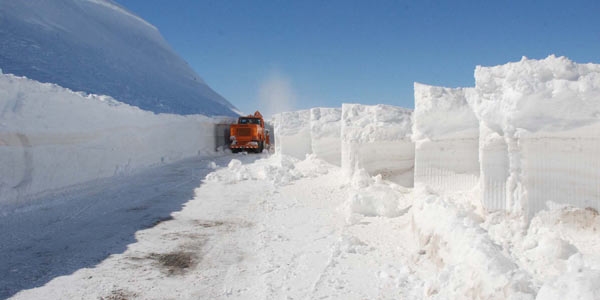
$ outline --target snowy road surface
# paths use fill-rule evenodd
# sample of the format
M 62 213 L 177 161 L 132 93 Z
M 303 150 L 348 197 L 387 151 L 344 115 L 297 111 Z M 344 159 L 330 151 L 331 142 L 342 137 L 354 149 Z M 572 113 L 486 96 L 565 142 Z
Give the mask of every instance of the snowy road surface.
M 350 179 L 343 177 L 341 169 L 310 156 L 301 162 L 287 156 L 237 155 L 204 160 L 194 159 L 154 169 L 135 176 L 112 179 L 73 189 L 42 207 L 35 207 L 2 217 L 2 262 L 2 296 L 14 299 L 451 299 L 597 299 L 600 294 L 600 239 L 596 233 L 600 228 L 600 220 L 596 211 L 559 207 L 534 218 L 528 227 L 520 219 L 498 213 L 482 215 L 469 199 L 472 195 L 438 195 L 421 188 L 407 189 L 359 171 Z
M 122 203 L 143 196 L 150 199 L 116 207 L 97 203 L 109 194 L 101 197 L 88 190 L 79 197 L 97 197 L 90 207 L 80 207 L 58 216 L 54 222 L 40 221 L 49 233 L 27 239 L 36 242 L 23 243 L 2 251 L 4 255 L 11 255 L 10 264 L 2 267 L 17 274 L 3 280 L 4 296 L 11 295 L 19 289 L 38 287 L 20 292 L 13 299 L 110 299 L 121 298 L 158 299 L 315 299 L 322 298 L 345 299 L 392 299 L 413 291 L 416 285 L 403 263 L 412 241 L 404 241 L 402 236 L 410 227 L 406 218 L 389 219 L 374 217 L 349 226 L 345 205 L 350 189 L 341 178 L 339 169 L 314 160 L 286 167 L 275 159 L 262 159 L 250 164 L 257 156 L 235 156 L 242 161 L 216 160 L 215 164 L 226 167 L 210 175 L 201 185 L 198 181 L 211 165 L 206 161 L 192 160 L 165 168 L 164 173 L 130 180 L 139 184 L 125 188 L 106 183 L 105 189 L 112 185 L 110 198 L 121 198 L 110 203 Z M 173 213 L 173 217 L 152 227 L 153 223 L 166 217 L 185 201 L 194 182 L 198 187 L 193 200 L 185 204 L 183 210 Z M 32 262 L 26 257 L 37 257 L 36 251 L 44 251 L 44 241 L 55 247 Z M 161 181 L 157 177 L 168 181 L 160 194 L 152 192 Z M 72 219 L 87 220 L 92 216 L 83 214 L 97 214 L 101 220 L 78 223 Z M 17 254 L 16 249 L 27 247 L 39 249 Z M 24 266 L 38 270 L 18 273 L 18 268 Z M 51 261 L 50 269 L 45 268 L 45 261 Z M 133 230 L 149 227 L 132 235 Z M 174 197 L 175 204 L 164 199 Z M 34 214 L 32 210 L 18 214 Z M 148 178 L 156 181 L 141 183 Z M 155 202 L 163 208 L 153 208 Z M 184 183 L 173 183 L 185 178 Z M 77 227 L 85 228 L 78 233 Z
M 200 185 L 205 175 L 214 170 L 208 165 L 211 160 L 189 159 L 173 164 L 156 168 L 128 177 L 117 177 L 93 182 L 50 195 L 40 201 L 41 205 L 30 207 L 0 216 L 0 277 L 0 299 L 6 298 L 21 290 L 41 286 L 58 276 L 71 274 L 79 269 L 93 267 L 111 254 L 120 253 L 126 250 L 127 245 L 136 242 L 135 233 L 139 230 L 151 227 L 157 222 L 170 217 L 171 212 L 181 210 L 182 205 L 193 197 L 194 189 Z M 220 158 L 226 162 L 231 158 Z

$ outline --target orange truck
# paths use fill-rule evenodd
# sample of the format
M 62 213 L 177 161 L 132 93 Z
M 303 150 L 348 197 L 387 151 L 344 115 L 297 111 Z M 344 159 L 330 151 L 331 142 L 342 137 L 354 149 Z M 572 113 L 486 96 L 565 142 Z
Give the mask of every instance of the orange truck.
M 269 129 L 265 129 L 265 124 L 262 116 L 258 110 L 252 115 L 239 117 L 237 124 L 230 124 L 230 148 L 233 153 L 236 153 L 242 151 L 253 151 L 260 154 L 264 149 L 269 149 L 270 145 Z

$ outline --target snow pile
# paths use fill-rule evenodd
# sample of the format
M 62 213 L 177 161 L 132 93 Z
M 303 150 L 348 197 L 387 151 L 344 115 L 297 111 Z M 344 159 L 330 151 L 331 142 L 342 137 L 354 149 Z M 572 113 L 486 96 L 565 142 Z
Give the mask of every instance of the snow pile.
M 520 271 L 518 267 L 488 235 L 486 231 L 479 227 L 480 220 L 476 215 L 456 205 L 454 199 L 438 196 L 420 189 L 415 191 L 414 204 L 412 210 L 413 227 L 419 239 L 422 249 L 419 254 L 423 257 L 417 259 L 424 259 L 435 264 L 437 277 L 428 282 L 427 295 L 432 298 L 449 299 L 534 299 L 535 292 L 526 273 Z
M 312 108 L 310 111 L 310 120 L 311 138 L 312 152 L 318 157 L 326 161 L 335 165 L 340 166 L 341 162 L 341 108 Z
M 415 110 L 413 116 L 412 138 L 415 143 L 415 184 L 426 184 L 438 192 L 465 191 L 477 186 L 479 178 L 479 123 L 465 97 L 465 89 L 459 88 L 455 89 L 431 86 L 415 83 L 414 87 L 415 97 Z
M 353 175 L 351 182 L 351 190 L 349 198 L 347 202 L 348 210 L 348 223 L 353 224 L 359 222 L 364 217 L 377 217 L 379 216 L 391 218 L 400 216 L 406 213 L 410 206 L 409 189 L 403 187 L 396 184 L 383 181 L 381 175 L 372 177 L 363 169 L 358 169 Z
M 531 216 L 545 207 L 546 201 L 571 204 L 576 206 L 600 208 L 600 159 L 597 154 L 600 150 L 600 84 L 600 65 L 590 64 L 577 64 L 563 57 L 550 56 L 542 60 L 532 60 L 524 58 L 519 62 L 493 67 L 477 67 L 475 72 L 476 88 L 467 92 L 467 98 L 480 121 L 480 151 L 483 203 L 489 209 L 505 209 Z
M 306 155 L 311 153 L 311 133 L 310 118 L 311 114 L 310 110 L 300 110 L 302 111 L 284 112 L 273 116 L 273 121 L 275 133 L 275 148 L 276 152 L 283 155 L 288 155 L 300 159 L 304 159 Z
M 413 184 L 414 145 L 410 138 L 412 122 L 410 110 L 394 106 L 384 105 L 367 106 L 358 104 L 344 104 L 342 106 L 342 126 L 341 130 L 342 150 L 341 165 L 346 175 L 351 177 L 355 171 L 363 168 L 370 174 L 374 175 L 381 174 L 384 179 L 389 180 L 410 188 Z
M 553 280 L 545 284 L 540 290 L 537 295 L 537 299 L 551 300 L 574 299 L 600 299 L 600 270 L 591 270 L 586 266 L 578 255 L 573 255 L 568 261 L 568 268 L 566 272 Z
M 77 93 L 61 87 L 11 75 L 0 75 L 0 167 L 0 205 L 15 204 L 20 205 L 31 200 L 36 194 L 99 178 L 128 174 L 143 167 L 170 162 L 201 154 L 213 154 L 215 147 L 215 135 L 214 124 L 220 120 L 197 116 L 158 115 L 119 102 L 110 97 Z
M 256 163 L 261 167 L 249 168 L 239 159 L 244 159 L 245 155 L 240 154 L 239 158 L 232 159 L 224 169 L 208 174 L 205 180 L 208 182 L 221 182 L 227 184 L 235 184 L 244 181 L 266 181 L 271 183 L 275 186 L 284 186 L 301 178 L 309 178 L 314 177 L 328 173 L 331 166 L 319 159 L 314 155 L 307 155 L 306 159 L 301 161 L 293 157 L 276 155 L 270 159 L 266 159 L 266 155 L 261 155 L 262 158 Z
M 550 204 L 550 210 L 540 212 L 528 223 L 525 218 L 518 219 L 507 217 L 506 213 L 498 212 L 491 214 L 481 226 L 488 231 L 489 235 L 497 244 L 501 245 L 526 272 L 532 276 L 532 281 L 539 291 L 536 299 L 597 299 L 600 294 L 600 258 L 599 254 L 600 242 L 597 232 L 600 228 L 600 218 L 596 210 L 561 206 L 556 204 Z

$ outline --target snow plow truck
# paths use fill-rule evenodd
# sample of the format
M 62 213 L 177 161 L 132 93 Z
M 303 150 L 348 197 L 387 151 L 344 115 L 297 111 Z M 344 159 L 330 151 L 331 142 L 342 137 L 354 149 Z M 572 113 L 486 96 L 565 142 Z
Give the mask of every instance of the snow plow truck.
M 244 151 L 260 153 L 265 149 L 270 149 L 270 141 L 269 130 L 265 128 L 263 117 L 258 110 L 252 115 L 239 117 L 237 124 L 230 124 L 230 148 L 233 153 Z

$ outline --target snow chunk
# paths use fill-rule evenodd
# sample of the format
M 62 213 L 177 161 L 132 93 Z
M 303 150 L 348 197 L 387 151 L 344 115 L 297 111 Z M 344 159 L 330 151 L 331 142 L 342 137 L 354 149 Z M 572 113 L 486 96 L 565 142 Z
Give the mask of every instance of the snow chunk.
M 567 130 L 598 122 L 600 114 L 600 65 L 594 64 L 577 64 L 565 57 L 558 57 L 551 55 L 545 59 L 538 60 L 523 58 L 521 61 L 493 67 L 486 67 L 478 66 L 475 71 L 476 88 L 467 92 L 467 97 L 471 103 L 477 116 L 491 128 L 496 131 L 514 132 L 518 128 L 532 132 L 546 131 L 550 132 Z
M 536 299 L 544 300 L 575 299 L 587 299 L 591 300 L 600 298 L 600 270 L 595 269 L 591 269 L 584 264 L 581 255 L 573 255 L 568 261 L 568 271 L 562 274 L 551 281 L 546 283 L 540 290 Z
M 242 162 L 240 160 L 236 159 L 232 159 L 228 164 L 228 169 L 233 170 L 238 169 L 242 166 Z
M 409 198 L 410 194 L 409 190 L 396 184 L 389 182 L 383 180 L 381 175 L 371 177 L 363 168 L 355 172 L 350 183 L 352 189 L 347 202 L 347 221 L 352 224 L 360 221 L 364 217 L 386 217 L 391 218 L 400 216 L 406 213 L 410 206 L 410 202 Z

